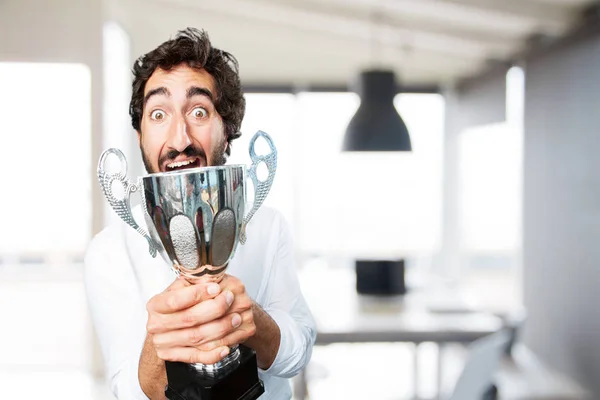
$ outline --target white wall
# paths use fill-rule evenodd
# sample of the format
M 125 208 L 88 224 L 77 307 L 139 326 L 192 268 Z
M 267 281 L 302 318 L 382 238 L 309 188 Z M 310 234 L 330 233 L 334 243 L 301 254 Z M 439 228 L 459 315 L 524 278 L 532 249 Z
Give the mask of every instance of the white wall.
M 596 399 L 600 394 L 600 309 L 597 304 L 600 283 L 600 35 L 529 61 L 526 66 L 525 130 L 524 155 L 524 302 L 529 314 L 524 337 L 528 345 L 550 365 L 567 373 L 594 390 Z

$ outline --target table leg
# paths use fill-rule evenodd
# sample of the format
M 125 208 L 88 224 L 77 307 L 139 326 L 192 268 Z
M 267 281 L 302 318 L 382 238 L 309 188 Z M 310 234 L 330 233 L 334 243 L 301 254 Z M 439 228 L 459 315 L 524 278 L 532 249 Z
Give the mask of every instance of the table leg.
M 306 367 L 301 370 L 295 382 L 294 387 L 294 399 L 299 400 L 305 400 L 307 393 L 307 382 L 306 369 L 308 368 L 308 364 Z
M 438 346 L 437 366 L 436 389 L 436 399 L 440 400 L 442 397 L 442 390 L 444 373 L 443 370 L 443 362 L 444 362 L 443 358 L 445 343 L 439 342 L 437 348 Z
M 419 343 L 415 343 L 414 345 L 413 360 L 413 372 L 414 370 L 413 377 L 413 398 L 418 400 L 419 396 L 419 369 L 420 371 L 419 364 Z

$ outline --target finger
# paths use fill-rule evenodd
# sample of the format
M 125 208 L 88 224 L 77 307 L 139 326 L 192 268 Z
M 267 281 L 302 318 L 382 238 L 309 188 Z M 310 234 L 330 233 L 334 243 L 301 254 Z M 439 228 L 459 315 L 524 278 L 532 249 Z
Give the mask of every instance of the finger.
M 156 348 L 181 347 L 189 346 L 196 347 L 208 342 L 217 342 L 221 338 L 232 332 L 236 328 L 240 326 L 242 322 L 242 317 L 236 313 L 230 314 L 210 322 L 201 325 L 153 335 L 153 342 Z M 225 345 L 215 343 L 210 349 Z
M 241 281 L 237 278 L 231 275 L 225 274 L 223 278 L 220 283 L 221 289 L 226 291 L 226 289 L 231 290 L 235 295 L 240 294 L 245 292 L 245 287 Z
M 209 284 L 197 284 L 183 287 L 163 292 L 153 297 L 148 303 L 148 310 L 156 313 L 167 314 L 173 313 L 182 310 L 184 310 L 197 304 L 202 301 L 214 298 L 220 291 L 220 286 L 214 282 Z
M 245 294 L 236 294 L 233 302 L 229 309 L 229 314 L 234 312 L 238 313 L 242 313 L 252 308 L 254 304 L 251 298 Z
M 179 329 L 192 327 L 210 322 L 225 315 L 233 301 L 234 297 L 231 292 L 227 291 L 220 294 L 213 299 L 208 299 L 198 303 L 193 306 L 183 310 L 166 314 L 158 314 L 151 316 L 148 321 L 147 328 L 148 332 L 152 334 L 162 333 Z
M 230 348 L 225 346 L 226 347 L 219 347 L 209 351 L 204 351 L 191 347 L 180 347 L 164 349 L 157 349 L 157 356 L 161 359 L 167 361 L 191 363 L 213 364 L 223 359 L 230 352 Z
M 198 346 L 198 349 L 204 351 L 211 351 L 216 348 L 224 346 L 232 347 L 239 344 L 242 344 L 246 341 L 252 336 L 246 331 L 241 330 L 237 330 L 232 332 L 224 337 L 215 341 L 209 342 Z
M 216 340 L 205 343 L 198 346 L 200 350 L 208 351 L 221 346 L 233 346 L 244 342 L 255 334 L 256 330 L 252 313 L 249 311 L 241 314 L 242 318 L 242 324 L 237 328 L 223 337 Z
M 171 316 L 174 320 L 172 326 L 176 327 L 176 329 L 192 327 L 210 322 L 223 316 L 228 312 L 229 308 L 234 301 L 235 297 L 230 291 L 226 290 L 213 299 L 207 300 L 197 304 L 190 308 L 176 313 Z

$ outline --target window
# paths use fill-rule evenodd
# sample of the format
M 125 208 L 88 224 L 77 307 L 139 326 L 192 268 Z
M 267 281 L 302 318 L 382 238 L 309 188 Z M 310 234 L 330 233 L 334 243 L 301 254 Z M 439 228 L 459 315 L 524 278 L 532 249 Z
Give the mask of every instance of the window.
M 229 163 L 248 162 L 247 150 L 248 142 L 257 129 L 266 130 L 273 138 L 279 154 L 279 163 L 274 185 L 266 203 L 280 210 L 292 224 L 298 249 L 306 253 L 354 256 L 360 251 L 394 256 L 408 252 L 432 252 L 439 244 L 440 237 L 444 103 L 442 96 L 434 94 L 401 94 L 396 97 L 395 104 L 409 128 L 414 149 L 413 153 L 398 153 L 350 154 L 341 152 L 341 145 L 346 126 L 358 107 L 361 99 L 354 93 L 328 93 L 303 92 L 296 94 L 246 94 L 247 109 L 242 138 L 234 142 L 234 149 Z M 368 235 L 370 240 L 366 240 L 360 235 Z M 379 217 L 379 223 L 371 223 Z
M 507 120 L 501 123 L 471 128 L 461 133 L 459 140 L 459 184 L 460 188 L 461 244 L 463 250 L 467 255 L 508 256 L 512 259 L 521 249 L 521 222 L 523 138 L 522 122 L 524 83 L 523 71 L 518 68 L 512 68 L 507 75 Z
M 91 173 L 90 169 L 91 93 L 90 72 L 87 67 L 79 64 L 21 63 L 0 63 L 0 84 L 3 94 L 0 98 L 0 108 L 5 116 L 3 130 L 3 141 L 0 152 L 0 168 L 4 171 L 0 201 L 2 220 L 0 235 L 0 258 L 17 260 L 30 257 L 41 258 L 69 255 L 80 256 L 83 252 L 90 236 L 91 227 Z
M 459 137 L 459 197 L 460 255 L 462 262 L 460 278 L 470 296 L 478 301 L 480 306 L 492 311 L 507 312 L 522 306 L 521 254 L 522 245 L 523 124 L 524 76 L 522 69 L 516 67 L 510 69 L 507 75 L 507 100 L 506 107 L 507 117 L 505 122 L 472 128 L 461 133 Z
M 473 253 L 504 254 L 511 253 L 520 248 L 521 235 L 520 228 L 520 212 L 521 202 L 519 182 L 522 170 L 521 162 L 522 154 L 520 133 L 505 123 L 501 123 L 468 130 L 462 133 L 460 140 L 460 173 L 462 229 L 462 245 L 465 250 Z
M 271 137 L 278 152 L 277 168 L 273 185 L 263 205 L 273 207 L 280 211 L 289 223 L 294 223 L 294 155 L 292 145 L 296 99 L 292 94 L 261 94 L 251 93 L 245 95 L 247 103 L 246 108 L 246 114 L 241 128 L 242 136 L 232 142 L 232 151 L 227 164 L 245 164 L 250 166 L 251 162 L 248 151 L 250 141 L 258 130 L 264 131 Z M 256 141 L 257 154 L 265 154 L 269 152 L 263 141 Z M 253 200 L 252 191 L 248 191 L 248 201 L 250 207 Z

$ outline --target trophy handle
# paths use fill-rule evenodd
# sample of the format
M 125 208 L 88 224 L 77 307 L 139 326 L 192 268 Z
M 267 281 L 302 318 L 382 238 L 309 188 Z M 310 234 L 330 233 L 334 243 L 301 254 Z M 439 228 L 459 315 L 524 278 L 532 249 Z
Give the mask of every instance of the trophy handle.
M 271 138 L 267 133 L 259 130 L 253 137 L 250 142 L 249 151 L 252 163 L 248 170 L 248 174 L 253 183 L 255 191 L 253 205 L 251 209 L 245 217 L 242 226 L 240 236 L 240 241 L 243 245 L 246 241 L 246 227 L 249 222 L 255 213 L 263 203 L 269 192 L 273 182 L 277 166 L 277 151 Z M 263 137 L 269 145 L 271 152 L 266 155 L 258 156 L 255 151 L 255 142 L 259 137 Z M 266 164 L 268 171 L 268 178 L 264 181 L 259 181 L 256 173 L 258 165 L 262 162 Z
M 104 151 L 100 158 L 97 171 L 99 182 L 105 196 L 113 209 L 121 219 L 133 228 L 148 241 L 149 249 L 150 254 L 155 257 L 157 253 L 158 247 L 147 231 L 140 227 L 135 220 L 131 211 L 130 198 L 131 193 L 137 191 L 141 186 L 141 179 L 137 185 L 128 180 L 126 176 L 127 170 L 127 162 L 123 153 L 119 149 L 111 148 Z M 105 169 L 105 164 L 107 157 L 112 154 L 116 155 L 120 162 L 120 171 L 113 174 L 108 174 Z M 117 180 L 123 188 L 123 196 L 116 196 L 113 192 L 113 184 Z

